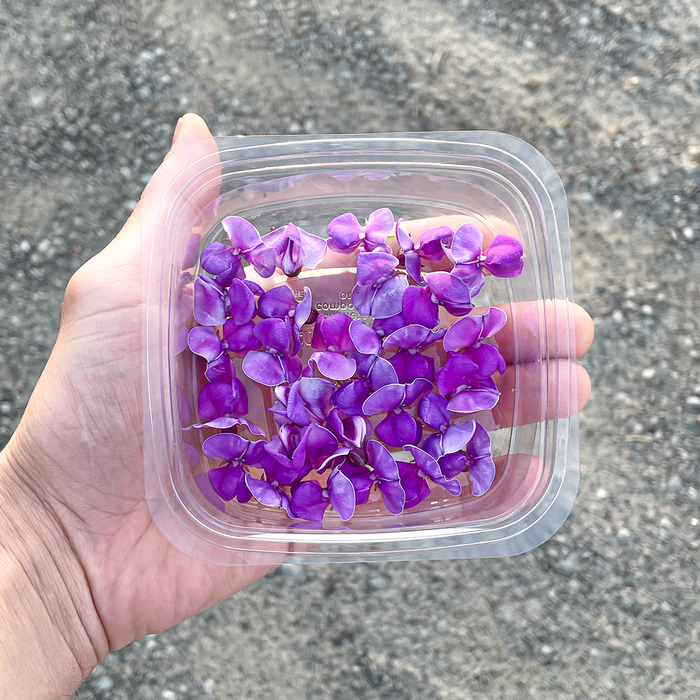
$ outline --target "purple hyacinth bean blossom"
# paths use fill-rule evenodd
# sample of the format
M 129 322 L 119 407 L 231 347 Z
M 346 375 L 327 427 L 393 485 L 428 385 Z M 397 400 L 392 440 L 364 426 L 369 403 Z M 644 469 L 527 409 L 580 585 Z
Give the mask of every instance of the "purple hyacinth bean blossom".
M 354 214 L 350 213 L 343 214 L 333 219 L 329 224 L 327 230 L 329 238 L 328 245 L 331 250 L 343 254 L 349 254 L 355 251 L 364 241 L 364 250 L 368 252 L 379 249 L 389 254 L 390 250 L 386 244 L 386 239 L 394 230 L 394 219 L 390 209 L 382 208 L 371 213 L 368 218 L 366 226 L 362 227 Z
M 356 284 L 352 292 L 352 303 L 360 315 L 375 318 L 387 318 L 401 313 L 403 294 L 408 285 L 407 277 L 397 271 L 398 261 L 394 255 L 380 251 L 359 253 L 357 267 Z
M 423 422 L 437 431 L 424 440 L 422 448 L 434 457 L 442 465 L 441 461 L 444 456 L 461 451 L 473 436 L 477 424 L 473 419 L 465 423 L 450 424 L 450 411 L 448 407 L 448 400 L 444 397 L 434 393 L 430 393 L 421 400 L 418 406 L 418 415 Z
M 491 486 L 495 477 L 495 466 L 491 453 L 491 441 L 487 431 L 479 424 L 474 421 L 465 424 L 474 423 L 474 429 L 472 435 L 466 444 L 466 452 L 462 448 L 446 454 L 438 460 L 442 471 L 446 478 L 453 478 L 463 471 L 468 470 L 472 493 L 476 496 L 483 495 Z
M 443 339 L 443 348 L 449 353 L 456 353 L 461 352 L 478 366 L 478 371 L 475 376 L 485 379 L 491 376 L 497 371 L 503 375 L 506 367 L 504 359 L 495 346 L 483 342 L 488 338 L 492 337 L 503 328 L 507 320 L 507 316 L 504 311 L 493 306 L 486 314 L 479 316 L 469 316 L 459 320 L 448 329 Z
M 462 225 L 456 232 L 450 247 L 445 246 L 445 251 L 450 259 L 455 265 L 454 272 L 465 280 L 472 291 L 473 297 L 482 289 L 485 282 L 483 269 L 495 276 L 509 278 L 518 276 L 523 270 L 523 248 L 518 240 L 510 236 L 499 234 L 495 237 L 486 251 L 482 253 L 483 235 L 478 227 L 471 223 Z
M 195 279 L 194 284 L 194 294 L 193 311 L 195 320 L 202 326 L 213 326 L 222 325 L 226 320 L 226 298 L 224 288 L 211 278 L 203 275 Z
M 328 416 L 327 426 L 335 436 L 341 445 L 354 449 L 360 450 L 364 447 L 368 437 L 371 433 L 372 429 L 372 425 L 368 419 L 362 416 L 356 415 L 350 415 L 345 417 L 341 417 L 339 410 L 335 407 Z
M 396 234 L 397 240 L 403 251 L 406 269 L 411 278 L 419 284 L 423 283 L 421 271 L 421 259 L 439 263 L 444 257 L 443 244 L 451 241 L 455 233 L 448 226 L 426 229 L 420 234 L 418 246 L 414 244 L 413 240 L 402 225 L 403 219 L 398 219 L 396 226 Z
M 322 423 L 326 421 L 332 408 L 331 397 L 336 390 L 336 385 L 327 379 L 312 377 L 302 377 L 290 386 L 279 386 L 275 388 L 276 403 L 269 410 L 273 413 L 278 424 L 293 423 L 300 426 L 307 426 L 313 422 Z
M 360 505 L 368 502 L 372 487 L 376 485 L 382 495 L 385 506 L 390 513 L 397 514 L 403 512 L 406 500 L 406 495 L 400 483 L 400 477 L 397 463 L 392 455 L 386 447 L 376 440 L 369 440 L 366 449 L 366 461 L 357 453 L 351 454 L 345 462 L 338 468 L 352 483 L 355 491 L 356 503 Z
M 500 394 L 492 378 L 479 378 L 480 372 L 478 365 L 464 355 L 456 354 L 449 358 L 445 364 L 436 374 L 436 382 L 439 393 L 448 398 L 448 410 L 459 413 L 469 413 L 492 409 L 498 401 Z
M 432 389 L 432 382 L 423 378 L 416 378 L 409 384 L 394 383 L 383 386 L 369 396 L 363 403 L 362 410 L 365 415 L 375 415 L 381 413 L 387 413 L 386 417 L 376 426 L 375 433 L 385 444 L 398 447 L 407 444 L 418 444 L 422 435 L 422 425 L 405 410 L 414 404 Z
M 233 377 L 231 382 L 219 382 L 215 381 L 205 385 L 200 392 L 198 403 L 198 413 L 202 422 L 194 424 L 195 429 L 207 427 L 221 429 L 227 429 L 237 425 L 243 425 L 256 435 L 264 435 L 263 430 L 245 418 L 248 411 L 248 397 L 244 386 L 237 378 Z
M 322 486 L 317 480 L 304 481 L 294 488 L 292 493 L 291 506 L 294 516 L 311 521 L 321 521 L 328 507 L 332 505 L 343 521 L 349 520 L 354 514 L 356 503 L 355 491 L 351 481 L 337 466 L 329 476 L 326 486 Z
M 434 331 L 420 325 L 412 324 L 395 331 L 384 339 L 383 344 L 385 348 L 398 347 L 399 351 L 389 360 L 395 369 L 400 383 L 407 383 L 418 376 L 432 381 L 434 376 L 434 357 L 422 355 L 421 351 L 442 338 L 445 334 L 444 327 Z
M 314 269 L 325 257 L 327 244 L 325 240 L 307 232 L 291 223 L 267 234 L 262 239 L 264 245 L 275 252 L 276 265 L 289 277 L 297 277 L 303 268 Z
M 467 282 L 453 272 L 449 273 L 442 271 L 425 274 L 425 281 L 430 292 L 433 303 L 441 305 L 451 314 L 457 316 L 466 316 L 474 307 L 471 299 L 472 291 Z
M 302 364 L 298 357 L 290 355 L 288 351 L 292 338 L 292 325 L 289 319 L 267 318 L 257 323 L 253 330 L 253 334 L 263 347 L 263 351 L 252 350 L 247 353 L 242 365 L 244 373 L 251 379 L 266 386 L 276 386 L 284 382 L 291 383 L 297 380 L 301 374 Z
M 290 318 L 292 322 L 292 345 L 291 352 L 294 356 L 300 351 L 302 344 L 300 335 L 304 324 L 309 320 L 312 312 L 312 293 L 308 287 L 304 287 L 305 295 L 301 301 L 297 302 L 291 289 L 285 286 L 280 286 L 262 294 L 258 302 L 258 312 L 262 318 Z
M 232 248 L 219 241 L 215 241 L 205 248 L 201 255 L 200 259 L 202 268 L 207 272 L 215 276 L 215 280 L 219 285 L 226 286 L 230 285 L 234 279 L 243 279 L 245 275 L 241 256 L 234 254 Z
M 237 435 L 230 433 L 221 433 L 205 439 L 202 450 L 209 456 L 214 459 L 227 462 L 222 467 L 209 470 L 208 474 L 210 482 L 214 490 L 223 500 L 229 501 L 236 497 L 241 503 L 246 503 L 252 497 L 245 483 L 245 471 L 243 465 L 251 466 L 259 464 L 264 455 L 263 441 L 251 442 Z
M 320 315 L 317 320 L 312 340 L 312 347 L 319 351 L 312 354 L 308 363 L 315 363 L 319 370 L 324 376 L 334 380 L 342 381 L 350 378 L 355 374 L 356 368 L 355 360 L 343 354 L 355 349 L 349 331 L 352 320 L 347 314 L 338 313 L 330 316 Z
M 410 453 L 414 459 L 413 463 L 399 462 L 400 482 L 406 495 L 405 507 L 410 508 L 418 504 L 430 494 L 429 480 L 446 489 L 451 495 L 460 495 L 462 488 L 460 482 L 455 478 L 446 478 L 442 472 L 438 463 L 431 455 L 414 445 L 407 445 L 403 448 Z

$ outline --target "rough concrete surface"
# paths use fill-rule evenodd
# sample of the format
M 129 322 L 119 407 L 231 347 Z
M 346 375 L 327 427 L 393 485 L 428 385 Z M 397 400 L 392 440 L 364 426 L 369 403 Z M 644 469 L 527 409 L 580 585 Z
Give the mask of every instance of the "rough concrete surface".
M 4 293 L 0 311 L 0 445 L 11 435 L 56 336 L 63 289 L 71 273 L 115 235 L 170 143 L 175 120 L 186 109 L 202 113 L 216 134 L 488 129 L 516 134 L 539 148 L 560 172 L 569 193 L 577 300 L 595 317 L 597 338 L 585 363 L 593 379 L 593 398 L 582 415 L 582 482 L 573 514 L 555 537 L 537 550 L 512 559 L 376 565 L 284 567 L 229 601 L 163 634 L 143 640 L 109 656 L 78 691 L 78 700 L 109 699 L 381 700 L 491 698 L 554 700 L 602 698 L 698 698 L 700 683 L 700 423 L 700 6 L 696 0 L 356 0 L 188 1 L 2 0 L 0 11 L 0 273 Z

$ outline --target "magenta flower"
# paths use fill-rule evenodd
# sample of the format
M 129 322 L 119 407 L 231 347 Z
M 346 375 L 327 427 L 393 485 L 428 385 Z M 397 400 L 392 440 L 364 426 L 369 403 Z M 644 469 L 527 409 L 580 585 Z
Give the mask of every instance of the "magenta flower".
M 394 383 L 383 386 L 369 396 L 362 405 L 362 410 L 365 415 L 375 415 L 381 413 L 387 413 L 386 417 L 376 426 L 375 431 L 378 437 L 386 444 L 392 446 L 401 446 L 407 444 L 417 444 L 420 440 L 422 433 L 422 426 L 405 409 L 410 407 L 431 390 L 432 384 L 429 380 L 422 378 L 416 378 L 409 384 Z
M 339 467 L 340 471 L 352 482 L 355 493 L 356 504 L 360 505 L 368 502 L 371 489 L 376 485 L 382 495 L 384 504 L 389 512 L 396 514 L 403 512 L 406 499 L 406 495 L 400 483 L 398 465 L 386 447 L 376 440 L 368 440 L 366 452 L 367 456 L 365 461 L 357 452 L 350 454 L 344 464 Z
M 292 355 L 296 355 L 300 351 L 302 344 L 300 335 L 304 324 L 309 320 L 312 312 L 312 293 L 308 287 L 304 287 L 305 297 L 297 303 L 292 290 L 285 286 L 281 286 L 272 289 L 261 296 L 258 302 L 258 312 L 262 318 L 290 318 L 292 322 Z
M 449 353 L 457 353 L 461 351 L 464 355 L 477 365 L 479 371 L 474 375 L 480 378 L 490 377 L 497 371 L 503 374 L 506 368 L 505 362 L 497 348 L 484 342 L 488 338 L 492 337 L 505 326 L 507 318 L 505 312 L 498 308 L 492 306 L 486 314 L 479 316 L 469 316 L 458 321 L 450 327 L 443 339 L 443 347 Z
M 225 501 L 229 501 L 236 497 L 239 502 L 244 503 L 250 500 L 251 495 L 245 484 L 245 471 L 243 465 L 251 466 L 259 464 L 264 454 L 263 441 L 251 442 L 231 433 L 221 433 L 210 437 L 204 441 L 202 449 L 209 456 L 214 459 L 225 461 L 225 465 L 219 468 L 209 470 L 208 474 L 210 482 L 215 492 Z
M 339 410 L 335 407 L 328 416 L 327 425 L 328 429 L 333 433 L 341 445 L 354 449 L 360 449 L 364 448 L 366 440 L 372 430 L 371 424 L 366 417 L 355 415 L 351 415 L 341 418 Z
M 243 262 L 240 255 L 234 254 L 232 248 L 219 241 L 215 241 L 205 248 L 201 255 L 200 261 L 203 269 L 207 272 L 215 276 L 215 281 L 222 286 L 229 286 L 234 279 L 243 279 L 245 275 L 243 267 Z
M 344 254 L 349 254 L 356 250 L 360 244 L 364 242 L 364 250 L 368 252 L 378 249 L 390 253 L 389 249 L 385 242 L 387 237 L 394 230 L 394 220 L 391 211 L 385 207 L 371 213 L 368 218 L 366 226 L 361 226 L 355 215 L 351 213 L 343 214 L 333 219 L 329 224 L 327 230 L 329 238 L 328 247 L 333 251 Z
M 202 267 L 208 272 L 217 275 L 217 281 L 226 286 L 235 278 L 242 279 L 244 275 L 243 270 L 243 259 L 254 266 L 259 275 L 269 277 L 274 271 L 274 255 L 262 244 L 260 235 L 256 228 L 243 218 L 236 216 L 230 216 L 223 219 L 222 225 L 231 243 L 231 248 L 220 243 L 211 244 L 203 253 L 201 259 Z
M 401 315 L 406 324 L 416 324 L 424 326 L 428 328 L 434 328 L 439 322 L 439 307 L 429 287 L 409 286 L 404 293 L 402 301 L 402 310 Z
M 407 383 L 418 376 L 432 381 L 434 374 L 434 357 L 421 355 L 421 351 L 446 335 L 444 327 L 434 331 L 421 325 L 412 324 L 395 331 L 385 338 L 383 344 L 385 348 L 398 347 L 399 351 L 389 360 L 396 371 L 400 383 Z
M 441 305 L 450 313 L 456 316 L 465 316 L 475 307 L 471 301 L 472 291 L 470 287 L 464 279 L 456 274 L 439 271 L 430 273 L 425 276 L 425 281 L 430 292 L 433 303 Z
M 436 382 L 439 393 L 448 398 L 448 409 L 453 412 L 468 413 L 492 409 L 498 401 L 500 394 L 492 378 L 479 378 L 481 373 L 478 365 L 464 355 L 456 354 L 449 358 L 445 364 L 436 374 Z
M 463 471 L 468 470 L 472 493 L 476 496 L 483 495 L 493 483 L 495 476 L 495 466 L 491 453 L 491 442 L 487 431 L 479 424 L 474 421 L 468 421 L 475 424 L 473 434 L 466 445 L 466 454 L 460 449 L 444 455 L 439 460 L 441 470 L 447 479 L 453 478 Z
M 224 288 L 211 278 L 201 275 L 194 282 L 194 296 L 193 311 L 195 320 L 202 326 L 211 326 L 222 325 L 226 320 L 226 300 Z
M 230 382 L 213 381 L 203 387 L 200 393 L 198 403 L 198 411 L 201 422 L 193 424 L 195 428 L 205 428 L 228 429 L 237 425 L 243 425 L 252 433 L 258 435 L 265 435 L 263 430 L 245 418 L 248 411 L 248 399 L 244 385 L 234 376 Z
M 352 303 L 360 315 L 375 318 L 387 318 L 401 313 L 403 295 L 408 283 L 406 276 L 397 272 L 398 261 L 392 254 L 376 251 L 358 255 L 356 284 L 352 292 Z
M 399 329 L 409 324 L 408 323 L 401 312 L 392 316 L 382 319 L 374 318 L 372 326 L 376 333 L 382 338 Z
M 523 270 L 523 248 L 519 241 L 512 237 L 501 234 L 496 236 L 486 251 L 482 254 L 483 235 L 479 228 L 473 224 L 465 224 L 456 231 L 450 248 L 445 246 L 446 253 L 455 266 L 454 272 L 467 282 L 474 296 L 482 289 L 485 282 L 483 269 L 495 276 L 508 278 L 518 276 Z
M 251 350 L 246 355 L 242 366 L 245 373 L 250 379 L 267 386 L 276 386 L 284 382 L 291 383 L 297 380 L 301 374 L 302 364 L 298 357 L 289 355 L 288 349 L 292 339 L 292 325 L 289 319 L 283 320 L 276 318 L 263 319 L 253 328 L 253 334 L 263 347 L 263 351 Z
M 460 482 L 455 478 L 446 478 L 442 472 L 438 463 L 431 455 L 414 445 L 407 445 L 403 448 L 412 454 L 414 463 L 399 462 L 400 483 L 406 495 L 405 508 L 413 507 L 426 498 L 430 494 L 429 480 L 444 488 L 453 495 L 459 495 L 462 488 Z
M 465 423 L 450 424 L 450 412 L 447 399 L 435 393 L 430 393 L 422 399 L 418 406 L 418 415 L 422 421 L 437 431 L 426 439 L 421 447 L 440 463 L 441 469 L 445 475 L 452 476 L 442 469 L 442 461 L 446 456 L 461 451 L 473 437 L 477 424 L 473 419 Z
M 454 233 L 449 227 L 443 226 L 424 230 L 419 237 L 419 243 L 417 247 L 408 233 L 401 225 L 404 220 L 400 219 L 396 225 L 396 234 L 397 240 L 403 251 L 406 270 L 411 277 L 419 284 L 423 283 L 421 271 L 421 259 L 438 262 L 445 256 L 442 246 L 445 242 L 451 241 Z
M 262 240 L 264 245 L 275 252 L 276 265 L 289 277 L 296 277 L 303 268 L 313 269 L 324 259 L 326 252 L 326 241 L 303 230 L 290 222 L 290 223 L 264 236 Z
M 303 377 L 289 386 L 279 386 L 275 388 L 275 396 L 277 400 L 270 410 L 278 424 L 292 423 L 304 426 L 312 423 L 325 423 L 332 408 L 330 399 L 335 390 L 335 384 L 327 379 L 322 379 L 318 377 Z
M 328 317 L 322 314 L 317 319 L 312 340 L 312 347 L 319 351 L 312 354 L 308 363 L 315 363 L 321 373 L 326 377 L 340 381 L 348 379 L 354 375 L 356 370 L 356 361 L 343 354 L 355 349 L 349 331 L 352 320 L 347 314 L 338 313 Z
M 355 491 L 352 483 L 349 478 L 342 473 L 339 468 L 335 468 L 328 478 L 328 482 L 325 487 L 315 480 L 304 481 L 294 488 L 292 493 L 291 506 L 292 511 L 295 516 L 311 521 L 321 521 L 328 507 L 332 505 L 343 521 L 349 520 L 354 514 L 356 503 Z

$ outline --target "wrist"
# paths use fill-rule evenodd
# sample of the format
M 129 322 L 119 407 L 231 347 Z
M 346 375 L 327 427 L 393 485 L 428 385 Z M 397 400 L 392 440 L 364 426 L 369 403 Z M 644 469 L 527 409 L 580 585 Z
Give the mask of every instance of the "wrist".
M 37 700 L 70 697 L 108 650 L 106 638 L 92 599 L 89 583 L 79 558 L 73 549 L 70 538 L 50 504 L 26 477 L 26 473 L 11 457 L 7 449 L 0 453 L 0 596 L 0 697 L 9 700 L 30 697 Z

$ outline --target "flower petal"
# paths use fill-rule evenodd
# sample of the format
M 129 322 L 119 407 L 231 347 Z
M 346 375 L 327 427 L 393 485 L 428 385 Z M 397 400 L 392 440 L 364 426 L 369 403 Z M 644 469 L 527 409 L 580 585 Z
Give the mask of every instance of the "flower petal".
M 234 323 L 239 326 L 244 325 L 252 320 L 255 315 L 255 298 L 252 292 L 241 280 L 236 279 L 232 281 L 228 294 L 230 302 L 230 309 L 231 317 Z
M 360 319 L 353 320 L 349 327 L 349 334 L 354 346 L 360 353 L 370 355 L 376 355 L 380 353 L 382 345 L 380 337 L 375 330 Z
M 302 326 L 307 322 L 311 314 L 313 301 L 312 293 L 309 287 L 304 287 L 305 296 L 297 305 L 294 317 L 294 327 L 301 331 Z
M 261 321 L 256 324 L 253 333 L 263 346 L 274 350 L 280 352 L 288 348 L 291 338 L 291 329 L 288 320 L 284 321 L 277 318 L 269 318 Z
M 388 480 L 399 480 L 399 474 L 398 467 L 395 460 L 387 448 L 379 442 L 375 440 L 369 440 L 367 444 L 367 449 L 368 463 L 372 466 L 376 473 L 381 479 Z
M 242 369 L 247 376 L 254 381 L 267 386 L 276 386 L 286 380 L 286 373 L 283 365 L 278 357 L 266 352 L 256 351 L 249 351 L 243 361 Z
M 290 312 L 295 309 L 297 305 L 292 290 L 288 287 L 283 285 L 274 288 L 264 293 L 260 298 L 258 302 L 258 311 L 263 318 L 278 318 L 282 319 L 288 317 Z
M 447 454 L 457 452 L 462 450 L 472 438 L 476 429 L 476 423 L 473 419 L 465 423 L 454 424 L 448 427 L 443 436 L 442 447 L 444 453 Z
M 496 236 L 486 252 L 486 256 L 483 266 L 493 275 L 497 277 L 509 278 L 518 276 L 522 272 L 523 266 L 523 249 L 521 243 L 516 239 L 510 236 L 500 234 Z
M 450 454 L 445 455 L 439 459 L 440 468 L 445 477 L 450 479 L 455 477 L 466 469 L 468 462 L 467 456 L 462 452 L 455 452 Z
M 378 488 L 383 496 L 383 502 L 388 511 L 393 514 L 399 514 L 403 512 L 406 501 L 406 493 L 398 480 L 392 481 L 379 481 Z
M 367 398 L 362 405 L 362 412 L 366 415 L 372 415 L 393 410 L 402 405 L 405 397 L 405 387 L 401 384 L 389 384 L 381 387 Z
M 483 457 L 470 463 L 468 471 L 471 485 L 472 495 L 479 496 L 486 492 L 493 482 L 495 477 L 495 466 L 491 457 Z
M 418 470 L 417 466 L 411 463 L 403 462 L 399 462 L 400 482 L 403 489 L 406 495 L 405 509 L 412 508 L 430 495 L 430 488 L 423 477 L 418 476 Z
M 321 521 L 330 502 L 329 498 L 324 498 L 323 493 L 324 490 L 316 480 L 302 482 L 292 492 L 291 509 L 295 516 L 312 521 Z
M 432 390 L 432 382 L 424 378 L 416 378 L 414 381 L 406 385 L 405 397 L 403 406 L 407 407 L 412 405 L 417 401 Z
M 432 480 L 443 478 L 443 476 L 438 461 L 428 453 L 412 444 L 407 444 L 403 448 L 411 453 L 419 469 L 429 476 Z
M 219 468 L 212 469 L 208 471 L 208 476 L 210 483 L 217 495 L 225 501 L 230 501 L 237 495 L 241 481 L 245 481 L 245 472 L 240 465 L 234 466 L 229 464 Z
M 395 315 L 384 319 L 374 319 L 373 323 L 373 327 L 381 338 L 390 334 L 407 324 L 401 313 Z
M 245 452 L 248 445 L 248 441 L 238 435 L 231 433 L 220 433 L 207 438 L 203 443 L 202 448 L 205 454 L 214 459 L 229 461 L 237 459 Z
M 469 263 L 477 260 L 481 254 L 483 239 L 483 235 L 480 229 L 472 223 L 468 223 L 459 227 L 455 233 L 451 247 L 449 250 L 449 256 L 454 263 Z
M 492 409 L 497 404 L 500 394 L 493 380 L 478 380 L 478 382 L 473 382 L 471 387 L 453 396 L 448 403 L 448 407 L 451 411 L 459 413 L 469 413 Z
M 474 376 L 481 378 L 486 378 L 490 377 L 497 371 L 502 374 L 504 373 L 506 368 L 505 361 L 498 349 L 491 345 L 485 343 L 476 348 L 467 348 L 463 354 L 478 366 L 478 370 Z
M 277 255 L 275 250 L 262 243 L 244 254 L 246 260 L 252 264 L 257 274 L 264 278 L 270 278 L 275 271 L 277 264 Z
M 243 352 L 259 346 L 258 340 L 254 337 L 253 333 L 255 325 L 252 321 L 242 326 L 236 326 L 230 318 L 224 325 L 223 330 L 224 337 L 229 349 L 235 352 Z
M 281 500 L 279 491 L 269 483 L 260 479 L 257 479 L 246 473 L 245 480 L 246 485 L 256 500 L 263 505 L 274 507 L 280 507 Z
M 418 254 L 424 259 L 439 263 L 444 257 L 444 252 L 442 246 L 443 240 L 446 244 L 450 242 L 454 235 L 454 231 L 449 226 L 442 226 L 434 228 L 426 229 L 419 235 L 419 245 L 417 249 Z
M 497 307 L 491 307 L 487 313 L 483 317 L 483 325 L 482 338 L 488 338 L 493 336 L 504 327 L 507 321 L 507 314 L 501 309 Z
M 443 367 L 436 374 L 436 380 L 439 393 L 446 396 L 451 394 L 461 386 L 467 384 L 478 372 L 478 366 L 465 355 L 460 354 L 450 357 Z
M 398 265 L 398 260 L 394 255 L 380 251 L 373 252 L 364 252 L 359 254 L 357 262 L 357 271 L 356 280 L 357 284 L 363 286 L 376 284 L 381 279 L 392 273 Z
M 430 393 L 421 400 L 418 406 L 418 416 L 428 425 L 437 430 L 444 430 L 449 424 L 450 418 L 450 414 L 447 408 L 448 400 L 436 393 Z
M 355 492 L 356 505 L 364 504 L 368 502 L 371 489 L 375 482 L 371 477 L 370 472 L 366 467 L 355 467 L 346 462 L 338 468 L 352 483 L 353 488 Z
M 303 261 L 303 266 L 310 269 L 314 269 L 325 258 L 327 246 L 325 239 L 307 232 L 299 228 L 302 249 Z
M 447 490 L 451 494 L 456 496 L 461 494 L 462 488 L 461 483 L 456 479 L 448 479 L 443 477 L 433 479 L 433 482 L 441 486 Z
M 430 329 L 418 324 L 412 324 L 403 327 L 393 332 L 384 339 L 383 344 L 385 348 L 395 346 L 406 350 L 419 347 L 425 339 L 429 337 L 430 333 Z M 411 289 L 410 287 L 407 292 Z
M 309 363 L 315 363 L 319 371 L 326 377 L 338 381 L 343 381 L 349 379 L 355 374 L 356 368 L 356 364 L 355 360 L 345 357 L 342 353 L 326 351 L 324 352 L 316 352 L 311 355 L 309 359 Z
M 209 362 L 221 355 L 222 349 L 222 344 L 217 332 L 213 328 L 205 326 L 196 326 L 190 330 L 188 337 L 188 344 L 192 352 L 204 358 Z
M 430 328 L 435 327 L 439 322 L 439 306 L 432 300 L 430 291 L 427 287 L 409 286 L 405 291 L 402 300 L 402 315 L 406 322 L 410 324 L 417 324 Z
M 198 277 L 194 283 L 194 300 L 193 304 L 194 316 L 199 325 L 208 326 L 222 325 L 226 320 L 225 305 L 223 292 L 214 280 Z
M 233 387 L 229 384 L 221 382 L 213 382 L 205 385 L 200 392 L 198 402 L 198 412 L 201 419 L 208 421 L 232 413 L 235 405 L 235 397 Z
M 329 237 L 328 246 L 334 251 L 345 254 L 350 253 L 356 249 L 360 242 L 360 238 L 363 231 L 362 227 L 354 214 L 350 213 L 346 213 L 336 217 L 328 224 L 327 231 Z
M 471 306 L 471 297 L 469 287 L 461 278 L 456 275 L 441 271 L 427 274 L 425 277 L 426 284 L 439 303 L 445 305 L 446 303 L 452 306 L 466 307 Z
M 398 375 L 392 363 L 384 358 L 378 357 L 373 364 L 369 372 L 368 378 L 370 383 L 370 387 L 374 391 L 388 384 L 395 384 L 399 383 Z
M 316 420 L 322 422 L 326 420 L 332 408 L 331 403 L 331 398 L 336 388 L 333 382 L 320 378 L 314 378 L 302 377 L 299 381 L 299 394 L 303 400 L 308 410 Z
M 347 414 L 353 416 L 358 416 L 362 415 L 363 407 L 363 403 L 368 397 L 370 392 L 362 380 L 356 380 L 342 385 L 338 390 L 334 392 L 330 399 L 331 403 Z
M 344 473 L 337 468 L 331 473 L 328 481 L 330 502 L 343 521 L 350 520 L 354 514 L 356 503 L 355 491 L 352 482 Z
M 365 229 L 366 241 L 365 246 L 367 250 L 372 250 L 373 247 L 384 244 L 386 237 L 392 233 L 394 229 L 394 220 L 392 212 L 387 208 L 380 208 L 369 215 Z
M 306 446 L 306 458 L 314 470 L 319 469 L 325 460 L 336 452 L 339 446 L 338 440 L 331 431 L 317 424 L 312 424 L 305 434 Z
M 375 429 L 376 434 L 385 444 L 396 447 L 404 446 L 407 444 L 415 444 L 420 441 L 422 434 L 422 426 L 410 414 L 401 409 L 398 413 L 392 411 L 387 414 L 387 417 L 378 424 Z
M 331 350 L 335 352 L 347 352 L 353 350 L 354 346 L 349 331 L 352 319 L 349 315 L 342 313 L 337 313 L 317 320 L 317 326 L 320 325 L 320 330 L 325 342 L 325 349 Z
M 387 318 L 395 315 L 401 313 L 403 296 L 405 291 L 408 286 L 408 281 L 405 275 L 401 274 L 390 278 L 381 284 L 372 300 L 371 307 L 371 316 L 374 318 Z
M 432 381 L 434 376 L 434 357 L 426 356 L 406 350 L 401 350 L 389 360 L 396 371 L 400 383 L 406 383 L 410 382 L 412 378 L 420 377 Z
M 377 291 L 373 285 L 366 285 L 364 286 L 357 284 L 352 289 L 351 300 L 354 307 L 358 314 L 366 317 L 371 316 L 372 310 L 372 304 L 377 293 Z
M 261 241 L 260 235 L 256 228 L 246 220 L 238 216 L 230 216 L 223 219 L 222 225 L 228 236 L 232 244 L 233 250 L 248 251 L 256 247 Z
M 447 331 L 443 339 L 443 346 L 446 352 L 457 352 L 463 349 L 471 346 L 482 338 L 483 324 L 483 316 L 468 316 L 454 323 Z

